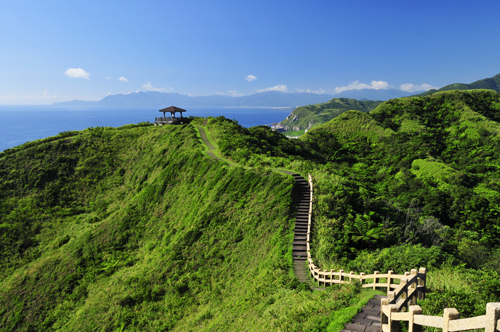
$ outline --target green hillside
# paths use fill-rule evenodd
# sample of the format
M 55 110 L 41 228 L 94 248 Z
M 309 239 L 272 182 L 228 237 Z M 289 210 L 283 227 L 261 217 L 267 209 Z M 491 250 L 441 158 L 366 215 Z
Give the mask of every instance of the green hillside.
M 359 101 L 354 99 L 342 98 L 334 98 L 328 102 L 317 104 L 298 107 L 289 114 L 286 119 L 280 122 L 276 127 L 284 130 L 284 134 L 292 136 L 303 134 L 305 131 L 318 126 L 329 121 L 346 111 L 351 110 L 357 110 L 363 112 L 368 112 L 374 109 L 382 102 L 380 101 Z
M 282 168 L 313 176 L 314 190 L 312 256 L 319 267 L 365 272 L 394 270 L 397 274 L 422 266 L 428 269 L 428 298 L 420 304 L 426 314 L 441 315 L 444 307 L 456 307 L 463 317 L 484 315 L 486 302 L 500 302 L 500 93 L 489 90 L 455 90 L 426 96 L 388 100 L 370 112 L 351 110 L 309 131 L 299 139 L 291 139 L 263 125 L 247 129 L 226 118 L 194 118 L 189 125 L 156 127 L 144 124 L 113 128 L 92 128 L 79 132 L 68 132 L 0 153 L 0 331 L 71 330 L 137 331 L 240 330 L 337 331 L 369 294 L 360 291 L 360 284 L 339 285 L 318 293 L 295 279 L 292 272 L 291 245 L 295 211 L 293 178 L 272 169 Z M 230 160 L 231 164 L 209 157 L 195 127 L 203 126 L 217 150 L 214 154 Z
M 439 89 L 432 89 L 423 93 L 416 95 L 417 96 L 426 96 L 432 94 L 436 92 L 440 92 L 454 90 L 459 90 L 482 89 L 488 89 L 500 92 L 500 74 L 493 77 L 479 80 L 469 84 L 459 83 L 450 84 L 443 87 Z
M 483 314 L 486 303 L 500 300 L 500 247 L 497 240 L 500 235 L 500 94 L 491 90 L 437 92 L 432 96 L 396 99 L 385 102 L 369 113 L 349 111 L 323 125 L 309 131 L 299 139 L 287 140 L 279 134 L 260 126 L 246 130 L 235 126 L 219 137 L 219 146 L 236 161 L 255 167 L 284 166 L 311 172 L 315 182 L 314 223 L 312 253 L 315 263 L 323 269 L 335 268 L 360 272 L 393 270 L 401 272 L 416 266 L 426 266 L 430 271 L 431 292 L 423 310 L 429 314 L 441 314 L 444 307 L 456 307 L 464 317 Z
M 69 132 L 44 140 L 28 143 L 0 154 L 0 331 L 95 331 L 137 331 L 240 330 L 243 326 L 250 331 L 288 329 L 311 330 L 346 321 L 336 313 L 359 302 L 360 288 L 356 285 L 336 287 L 323 292 L 311 292 L 308 285 L 300 285 L 291 272 L 291 243 L 293 235 L 293 178 L 277 172 L 231 167 L 204 154 L 204 148 L 193 125 L 156 127 L 144 124 L 117 128 L 90 128 L 81 132 Z M 211 121 L 201 119 L 199 124 L 212 129 Z

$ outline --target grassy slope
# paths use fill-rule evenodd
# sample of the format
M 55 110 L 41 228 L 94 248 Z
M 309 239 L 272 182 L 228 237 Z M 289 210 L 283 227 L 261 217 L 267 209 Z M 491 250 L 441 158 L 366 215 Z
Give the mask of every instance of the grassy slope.
M 359 101 L 354 99 L 342 98 L 334 98 L 328 102 L 324 103 L 298 107 L 290 113 L 290 115 L 284 120 L 279 123 L 290 128 L 284 133 L 287 135 L 299 135 L 303 134 L 305 130 L 316 127 L 331 120 L 332 119 L 349 110 L 357 110 L 363 112 L 369 112 L 378 106 L 382 102 L 378 101 Z M 291 128 L 293 127 L 299 127 L 298 131 Z
M 335 310 L 361 303 L 357 298 L 360 290 L 356 285 L 335 287 L 323 292 L 311 292 L 296 281 L 290 271 L 292 230 L 291 215 L 293 178 L 274 172 L 256 172 L 238 167 L 229 167 L 205 155 L 193 125 L 156 127 L 144 126 L 127 126 L 120 128 L 93 128 L 77 133 L 69 133 L 14 149 L 0 155 L 1 270 L 0 289 L 0 331 L 59 330 L 152 330 L 270 330 L 316 330 L 344 322 L 350 316 L 334 315 Z
M 446 91 L 426 97 L 396 99 L 385 102 L 372 112 L 366 113 L 349 111 L 323 125 L 313 129 L 297 140 L 287 140 L 284 136 L 264 128 L 239 129 L 232 124 L 226 135 L 219 135 L 219 145 L 223 153 L 237 161 L 255 167 L 265 167 L 280 165 L 313 174 L 315 185 L 315 225 L 312 253 L 321 268 L 340 268 L 362 272 L 393 270 L 399 272 L 425 265 L 432 276 L 451 269 L 456 277 L 451 288 L 442 286 L 443 282 L 431 282 L 434 292 L 429 295 L 431 305 L 428 313 L 441 314 L 444 306 L 456 307 L 467 315 L 479 315 L 484 311 L 486 302 L 500 300 L 500 248 L 498 244 L 500 205 L 500 138 L 499 134 L 500 114 L 500 94 L 490 90 Z M 468 280 L 465 294 L 460 292 L 460 278 Z

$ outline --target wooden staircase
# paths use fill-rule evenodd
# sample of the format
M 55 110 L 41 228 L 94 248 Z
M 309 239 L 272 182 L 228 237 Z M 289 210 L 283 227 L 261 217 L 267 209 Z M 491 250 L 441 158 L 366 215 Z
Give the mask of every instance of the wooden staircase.
M 310 189 L 307 180 L 298 174 L 291 174 L 295 179 L 298 205 L 297 208 L 295 225 L 293 247 L 293 260 L 305 262 L 307 258 L 306 243 L 308 223 L 308 219 L 310 200 Z
M 310 188 L 308 184 L 308 181 L 298 174 L 292 174 L 295 180 L 297 199 L 298 204 L 297 209 L 294 234 L 293 247 L 293 263 L 294 273 L 298 280 L 301 282 L 307 283 L 312 285 L 309 278 L 309 272 L 307 266 L 307 253 L 306 248 L 307 232 L 308 216 L 310 204 Z

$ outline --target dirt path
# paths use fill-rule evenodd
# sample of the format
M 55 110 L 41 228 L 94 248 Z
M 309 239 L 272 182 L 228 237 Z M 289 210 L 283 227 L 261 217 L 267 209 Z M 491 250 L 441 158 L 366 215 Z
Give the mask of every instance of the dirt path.
M 216 149 L 211 143 L 209 140 L 205 131 L 204 128 L 200 127 L 201 126 L 196 126 L 200 134 L 202 140 L 205 145 L 206 145 L 208 149 L 209 150 L 205 152 L 212 158 L 227 162 L 227 160 L 225 160 L 215 155 L 214 152 Z M 229 164 L 230 166 L 234 166 L 230 163 Z

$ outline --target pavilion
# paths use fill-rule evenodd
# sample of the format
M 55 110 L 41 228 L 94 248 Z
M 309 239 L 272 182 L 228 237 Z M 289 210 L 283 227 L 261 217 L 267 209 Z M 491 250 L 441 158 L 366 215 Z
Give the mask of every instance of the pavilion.
M 172 124 L 182 124 L 182 118 L 183 120 L 182 113 L 187 111 L 186 110 L 173 106 L 171 106 L 166 108 L 159 110 L 159 112 L 163 112 L 163 117 L 155 117 L 155 125 Z M 166 117 L 166 112 L 170 112 L 171 116 L 170 117 Z M 176 117 L 175 115 L 176 113 L 180 113 L 180 117 Z

